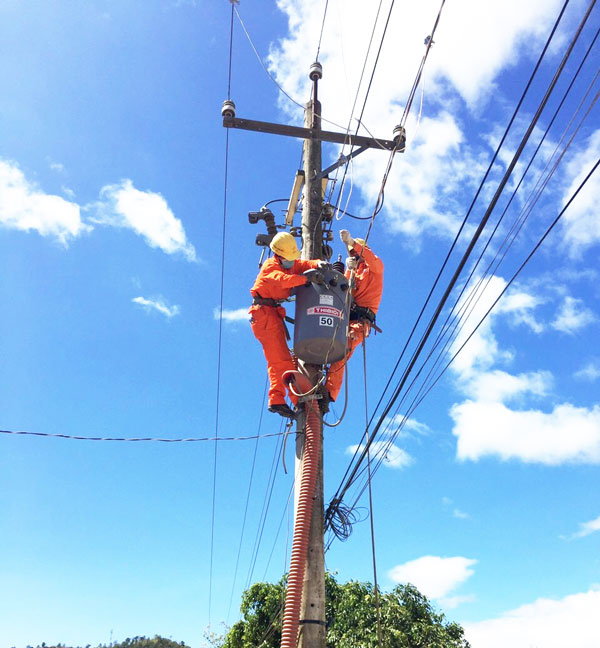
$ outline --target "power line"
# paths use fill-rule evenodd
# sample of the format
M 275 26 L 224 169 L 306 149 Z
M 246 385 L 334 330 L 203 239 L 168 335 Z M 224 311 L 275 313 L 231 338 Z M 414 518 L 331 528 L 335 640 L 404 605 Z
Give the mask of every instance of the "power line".
M 360 92 L 361 87 L 376 29 L 382 5 L 382 0 L 380 0 L 373 25 L 359 80 L 346 131 L 349 133 L 356 106 Z M 336 202 L 336 209 L 339 210 L 344 189 L 348 168 L 353 168 L 353 160 L 351 157 L 344 167 L 344 172 L 342 177 L 340 189 L 338 193 L 338 198 Z M 361 117 L 362 118 L 368 95 L 367 91 Z M 339 173 L 339 167 L 337 168 L 334 183 L 337 182 L 337 177 Z M 361 124 L 360 118 L 355 134 L 357 134 Z M 340 151 L 343 155 L 345 144 Z M 353 148 L 351 145 L 351 153 Z M 352 191 L 349 192 L 351 196 Z M 348 202 L 350 197 L 349 195 Z
M 0 430 L 0 434 L 11 435 L 30 436 L 54 438 L 61 438 L 71 440 L 77 440 L 107 442 L 153 442 L 170 443 L 193 442 L 205 442 L 240 441 L 253 440 L 273 437 L 282 436 L 283 432 L 237 437 L 201 437 L 179 438 L 166 438 L 144 437 L 137 438 L 125 437 L 98 437 L 80 436 L 55 433 L 49 433 L 26 431 L 20 431 Z
M 235 587 L 244 535 L 250 498 L 253 480 L 256 461 L 259 437 L 257 435 L 251 466 L 249 482 L 245 504 L 237 555 L 236 560 L 229 604 L 227 615 L 227 621 L 229 618 Z M 259 417 L 258 434 L 260 434 L 262 423 L 266 398 L 268 382 L 268 377 L 266 377 Z
M 477 201 L 490 174 L 502 147 L 525 99 L 527 92 L 531 86 L 557 28 L 570 0 L 566 0 L 541 53 L 516 107 L 479 186 L 445 258 L 405 343 L 398 359 L 371 417 L 371 423 L 379 407 L 404 356 L 438 284 L 464 229 Z M 360 447 L 360 443 L 342 480 L 347 477 L 353 462 L 357 458 Z M 337 492 L 332 501 L 337 501 Z
M 516 271 L 481 319 L 459 347 L 453 354 L 450 359 L 431 383 L 427 386 L 424 384 L 416 395 L 397 429 L 390 437 L 392 442 L 400 430 L 422 401 L 433 388 L 476 332 L 502 297 L 509 289 L 525 266 L 530 260 L 541 245 L 564 214 L 575 198 L 596 170 L 600 163 L 599 159 L 589 172 L 586 177 L 569 199 L 563 208 Z M 366 486 L 363 486 L 361 491 L 355 499 L 355 503 L 359 500 Z M 373 473 L 375 472 L 381 463 L 380 459 Z M 384 450 L 379 455 L 385 455 Z M 440 359 L 444 356 L 440 353 Z
M 403 126 L 405 126 L 412 104 L 415 95 L 420 82 L 423 70 L 431 48 L 434 43 L 434 38 L 441 16 L 442 11 L 446 0 L 442 0 L 438 14 L 431 33 L 426 40 L 426 49 L 409 95 L 400 123 Z
M 369 511 L 371 538 L 372 562 L 374 582 L 376 613 L 376 623 L 378 644 L 379 648 L 382 646 L 381 623 L 381 619 L 379 593 L 377 573 L 376 555 L 373 500 L 372 491 L 371 457 L 369 452 L 367 456 L 368 480 Z M 367 372 L 366 347 L 366 342 L 364 334 L 364 323 L 363 325 L 363 338 L 362 342 L 363 354 L 364 402 L 365 400 L 365 432 L 368 440 L 368 428 L 369 424 L 368 407 Z
M 318 63 L 319 58 L 321 45 L 323 34 L 326 19 L 328 7 L 328 0 L 326 0 L 320 33 L 315 61 L 317 61 Z
M 266 564 L 263 576 L 263 580 L 265 580 L 277 542 L 283 523 L 283 521 L 288 513 L 290 508 L 290 502 L 294 493 L 295 481 L 295 477 L 292 482 L 286 503 L 285 507 L 284 507 L 273 543 L 269 557 Z
M 566 0 L 548 38 L 516 107 L 478 188 L 444 260 L 406 341 L 398 359 L 372 415 L 372 420 L 381 403 L 402 360 L 438 284 L 456 246 L 478 199 L 490 174 L 503 145 L 523 103 L 527 93 L 541 64 L 552 39 L 569 2 Z
M 441 17 L 441 13 L 444 6 L 445 0 L 442 0 L 440 8 L 430 36 L 426 42 L 427 44 L 426 51 L 422 59 L 401 120 L 400 124 L 403 128 L 408 116 L 414 95 L 420 81 L 422 74 L 431 46 L 433 43 L 433 38 Z M 368 240 L 369 235 L 376 215 L 382 210 L 383 204 L 385 187 L 397 150 L 397 146 L 390 154 L 373 213 L 370 218 L 371 222 L 364 240 Z M 363 105 L 356 132 L 358 134 L 358 128 L 362 125 L 362 120 L 379 58 L 394 5 L 394 1 L 392 0 L 378 52 Z M 352 159 L 350 159 L 345 168 L 338 200 L 339 205 L 347 171 L 348 165 L 352 163 Z M 399 136 L 398 145 L 400 144 L 401 139 Z
M 278 82 L 269 71 L 267 67 L 264 63 L 254 44 L 252 39 L 240 15 L 239 11 L 235 7 L 235 12 L 250 44 L 261 66 L 271 81 L 275 84 L 282 94 L 288 98 L 293 103 L 301 108 L 304 108 L 302 104 L 289 95 Z
M 226 226 L 228 181 L 229 141 L 229 129 L 226 128 L 224 178 L 223 207 L 222 230 L 221 264 L 219 317 L 217 360 L 215 423 L 215 438 L 218 438 L 219 420 L 222 341 L 224 290 L 225 260 Z M 214 445 L 211 524 L 209 570 L 208 619 L 209 627 L 211 623 L 212 595 L 213 566 L 214 558 L 214 534 L 216 511 L 216 493 L 218 462 L 218 443 L 215 439 Z M 233 14 L 235 5 L 232 1 L 231 6 L 230 35 L 228 87 L 228 99 L 230 96 L 233 43 Z
M 258 556 L 260 546 L 265 527 L 271 500 L 273 493 L 279 465 L 279 459 L 283 446 L 283 435 L 281 435 L 274 452 L 272 463 L 260 517 L 255 538 L 245 589 L 249 587 L 251 582 Z M 280 426 L 280 431 L 284 424 L 282 420 Z
M 256 47 L 236 6 L 235 11 L 237 16 L 249 42 L 262 68 L 269 78 L 284 96 L 290 100 L 295 105 L 304 110 L 304 105 L 289 95 L 277 80 L 270 72 L 265 64 Z M 343 126 L 321 116 L 321 120 L 343 130 L 347 130 Z
M 328 518 L 330 518 L 344 494 L 357 477 L 358 469 L 384 420 L 403 388 L 436 322 L 443 307 L 478 239 L 509 177 L 512 173 L 519 157 L 558 79 L 591 11 L 593 2 L 589 8 L 570 44 L 543 99 L 522 140 L 484 216 L 452 278 L 423 336 L 388 405 L 381 416 L 374 433 L 362 449 L 361 456 L 357 459 L 357 452 L 344 476 L 343 485 L 339 487 L 328 510 Z M 566 2 L 552 32 L 554 33 L 566 6 Z M 349 472 L 353 463 L 355 467 Z M 416 376 L 422 371 L 422 367 Z
M 402 136 L 399 132 L 396 145 L 390 153 L 386 169 L 384 173 L 379 192 L 368 229 L 364 240 L 367 242 L 376 217 L 383 207 L 385 194 L 385 188 L 398 149 L 402 142 Z M 433 40 L 431 36 L 428 42 L 426 51 L 417 74 L 417 79 L 413 87 L 418 84 L 423 69 Z M 440 19 L 445 0 L 443 0 L 432 31 L 432 35 L 434 34 Z M 393 6 L 393 1 L 388 16 L 384 32 L 384 36 L 390 19 Z M 383 37 L 382 39 L 375 66 L 383 45 Z M 369 85 L 369 91 L 375 72 L 375 67 Z M 408 116 L 408 112 L 405 106 L 405 115 Z M 363 109 L 363 113 L 366 105 L 366 97 Z M 404 124 L 401 120 L 401 125 L 403 128 Z M 362 112 L 359 121 L 362 119 Z M 409 102 L 412 103 L 412 97 Z
M 464 301 L 462 298 L 482 259 L 524 180 L 549 133 L 600 33 L 600 28 L 596 33 L 571 81 L 553 115 L 528 164 L 511 195 L 509 200 L 488 239 L 452 307 L 433 346 L 424 363 L 428 362 L 444 336 L 448 337 L 434 365 L 430 370 L 425 381 L 429 380 L 449 348 L 461 332 L 476 305 L 479 301 L 485 288 L 479 289 L 487 278 L 486 287 L 501 264 L 530 215 L 550 180 L 598 98 L 598 94 L 594 99 L 556 160 L 550 166 L 575 119 L 582 109 L 585 102 L 600 74 L 600 70 L 596 72 L 585 93 L 548 161 L 544 170 L 539 176 L 536 183 L 519 214 L 504 237 L 493 258 L 477 281 L 476 285 L 471 288 L 468 296 Z M 468 308 L 470 312 L 464 317 L 464 313 Z M 460 303 L 460 309 L 454 311 Z M 452 333 L 447 333 L 452 326 Z M 413 386 L 415 378 L 409 387 Z M 420 389 L 425 389 L 425 383 Z
M 378 461 L 370 476 L 354 497 L 353 504 L 345 507 L 346 510 L 352 510 L 361 498 L 371 479 L 377 471 L 383 460 L 387 451 L 398 433 L 419 405 L 437 383 L 481 325 L 489 315 L 498 302 L 507 291 L 520 273 L 564 214 L 582 188 L 597 169 L 600 164 L 600 158 L 595 164 L 561 211 L 511 278 L 485 314 L 451 358 L 429 386 L 423 386 L 413 401 L 402 421 L 386 443 L 378 452 Z M 331 523 L 330 526 L 335 533 L 335 526 Z M 331 516 L 335 515 L 336 511 L 332 509 Z M 328 546 L 331 544 L 332 538 Z
M 492 240 L 548 135 L 600 33 L 600 28 L 596 33 L 571 81 L 553 115 L 526 168 L 520 178 L 492 233 L 489 237 L 458 296 L 426 361 L 427 362 L 437 346 L 452 325 L 453 331 L 429 374 L 428 379 L 439 363 L 449 347 L 462 331 L 464 324 L 458 328 L 462 319 L 468 319 L 485 288 L 480 291 L 480 287 L 487 278 L 486 286 L 502 263 L 518 235 L 524 226 L 546 187 L 595 103 L 598 99 L 598 95 L 592 100 L 591 104 L 573 133 L 554 162 L 557 153 L 575 119 L 582 109 L 585 102 L 600 74 L 600 70 L 596 72 L 585 93 L 564 131 L 560 139 L 519 214 L 509 229 L 491 261 L 470 291 L 469 297 L 463 302 L 462 297 Z M 479 295 L 470 309 L 470 313 L 465 317 L 459 313 L 466 310 L 479 291 Z M 458 312 L 454 310 L 462 301 L 462 305 Z M 453 318 L 455 324 L 450 324 Z

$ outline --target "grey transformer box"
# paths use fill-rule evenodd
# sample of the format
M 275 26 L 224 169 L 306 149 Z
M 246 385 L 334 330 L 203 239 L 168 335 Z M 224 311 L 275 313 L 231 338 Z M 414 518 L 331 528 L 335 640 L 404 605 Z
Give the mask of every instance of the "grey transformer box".
M 323 277 L 322 283 L 313 282 L 295 289 L 296 301 L 294 332 L 294 354 L 303 361 L 310 364 L 328 364 L 343 359 L 346 353 L 349 309 L 351 301 L 348 281 L 343 274 L 331 268 L 325 268 L 319 271 Z

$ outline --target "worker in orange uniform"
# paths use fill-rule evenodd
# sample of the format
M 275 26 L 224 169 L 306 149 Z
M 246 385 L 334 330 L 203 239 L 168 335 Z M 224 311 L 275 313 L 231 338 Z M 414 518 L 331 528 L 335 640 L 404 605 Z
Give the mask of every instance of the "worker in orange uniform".
M 347 351 L 345 358 L 332 364 L 329 369 L 325 385 L 326 392 L 324 396 L 332 401 L 336 401 L 343 382 L 345 364 L 356 348 L 369 335 L 371 327 L 375 326 L 375 316 L 378 310 L 382 295 L 384 266 L 380 258 L 376 256 L 366 244 L 364 240 L 359 238 L 353 239 L 348 230 L 340 230 L 340 238 L 347 248 L 349 256 L 346 262 L 346 278 L 350 279 L 354 270 L 354 281 L 352 291 L 353 302 L 350 309 Z
M 253 303 L 249 310 L 252 330 L 256 338 L 261 342 L 267 362 L 268 375 L 270 382 L 268 405 L 270 411 L 292 419 L 296 415 L 286 403 L 286 388 L 282 376 L 285 371 L 296 369 L 286 340 L 287 334 L 284 320 L 286 313 L 281 303 L 289 297 L 293 289 L 319 279 L 318 268 L 326 264 L 319 260 L 299 260 L 300 252 L 293 236 L 285 231 L 275 235 L 270 246 L 275 255 L 263 264 L 254 284 L 250 291 L 253 298 Z M 298 404 L 296 396 L 290 392 L 290 398 L 294 405 Z M 316 271 L 310 276 L 301 274 L 312 269 Z

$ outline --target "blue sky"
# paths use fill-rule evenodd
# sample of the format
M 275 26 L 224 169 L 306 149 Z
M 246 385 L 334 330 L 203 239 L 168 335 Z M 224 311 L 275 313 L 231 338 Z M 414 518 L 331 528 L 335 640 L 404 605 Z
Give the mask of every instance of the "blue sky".
M 281 419 L 264 411 L 265 361 L 244 315 L 260 254 L 247 214 L 271 200 L 288 198 L 302 151 L 299 140 L 240 131 L 230 132 L 227 189 L 224 182 L 226 133 L 219 113 L 228 88 L 231 3 L 175 0 L 4 1 L 0 9 L 0 124 L 0 303 L 0 429 L 76 436 L 178 438 L 274 436 L 218 443 L 212 581 L 210 575 L 214 442 L 98 442 L 0 434 L 0 648 L 41 643 L 93 644 L 159 633 L 200 648 L 208 623 L 215 632 L 237 620 L 241 592 L 250 581 L 280 579 L 289 557 L 292 521 L 287 507 L 292 481 L 279 460 Z M 382 463 L 372 482 L 379 582 L 386 589 L 411 580 L 451 619 L 463 623 L 473 647 L 598 645 L 594 616 L 600 602 L 600 511 L 597 494 L 600 458 L 600 379 L 598 259 L 600 223 L 596 205 L 600 182 L 596 172 L 496 307 L 406 423 L 414 391 L 391 411 L 376 448 Z M 407 151 L 396 158 L 369 242 L 386 266 L 384 295 L 378 319 L 383 332 L 367 341 L 369 407 L 376 405 L 562 6 L 555 1 L 447 2 L 407 126 Z M 514 219 L 529 212 L 527 202 L 555 149 L 574 136 L 506 256 L 482 284 L 463 284 L 473 268 L 475 282 L 484 270 L 470 261 L 449 301 L 462 309 L 464 326 L 438 357 L 445 363 L 464 341 L 600 156 L 600 120 L 595 103 L 600 54 L 596 43 L 483 259 L 490 262 Z M 315 59 L 325 4 L 322 0 L 242 1 L 237 10 L 272 77 L 300 104 L 308 99 L 308 68 Z M 394 7 L 365 110 L 361 133 L 389 139 L 402 113 L 440 3 Z M 349 1 L 329 1 L 319 58 L 324 70 L 319 92 L 326 120 L 356 129 L 351 111 L 377 7 Z M 425 315 L 429 318 L 498 184 L 588 4 L 574 0 L 569 7 Z M 231 94 L 241 118 L 301 124 L 301 109 L 280 92 L 258 61 L 236 15 L 234 22 Z M 361 351 L 349 363 L 349 407 L 341 426 L 325 430 L 325 499 L 334 494 L 365 428 Z M 339 181 L 331 195 L 352 215 L 371 216 L 387 159 L 385 152 L 371 151 L 355 158 L 342 191 Z M 596 7 L 474 254 L 477 258 L 595 33 L 600 16 Z M 333 541 L 325 561 L 341 580 L 372 580 L 369 525 L 363 521 L 347 542 Z M 340 215 L 334 222 L 334 255 L 344 252 L 336 234 L 342 228 L 364 237 L 366 224 Z M 221 269 L 224 277 L 218 420 L 217 393 Z M 378 47 L 391 3 L 384 1 L 373 41 Z M 376 49 L 369 56 L 357 106 L 362 107 Z M 324 164 L 337 159 L 339 148 L 325 145 Z M 224 264 L 221 253 L 225 196 L 227 205 Z M 287 443 L 286 464 L 293 465 L 292 443 Z

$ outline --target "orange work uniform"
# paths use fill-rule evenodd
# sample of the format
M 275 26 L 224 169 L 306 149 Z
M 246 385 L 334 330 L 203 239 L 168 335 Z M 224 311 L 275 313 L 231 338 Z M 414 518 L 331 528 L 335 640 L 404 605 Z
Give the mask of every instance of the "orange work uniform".
M 367 246 L 361 246 L 356 240 L 352 250 L 362 256 L 354 275 L 354 287 L 352 291 L 352 297 L 355 304 L 362 308 L 367 308 L 376 314 L 381 300 L 383 289 L 383 273 L 384 269 L 383 262 Z M 351 356 L 354 351 L 370 333 L 371 325 L 367 320 L 351 320 L 349 326 L 347 352 L 345 358 L 332 364 L 329 369 L 325 386 L 333 401 L 337 400 L 343 381 L 345 364 Z M 351 271 L 347 270 L 345 274 L 346 278 L 350 279 Z
M 270 383 L 269 396 L 269 406 L 285 403 L 286 389 L 282 376 L 285 371 L 296 369 L 286 340 L 284 320 L 286 313 L 280 302 L 288 298 L 293 288 L 306 284 L 307 279 L 301 274 L 307 270 L 318 267 L 319 260 L 295 260 L 292 268 L 288 269 L 283 268 L 275 256 L 264 263 L 250 291 L 254 298 L 279 302 L 271 305 L 253 304 L 249 310 L 252 331 L 262 345 L 267 364 L 268 375 Z M 298 400 L 290 391 L 290 398 L 295 405 Z

